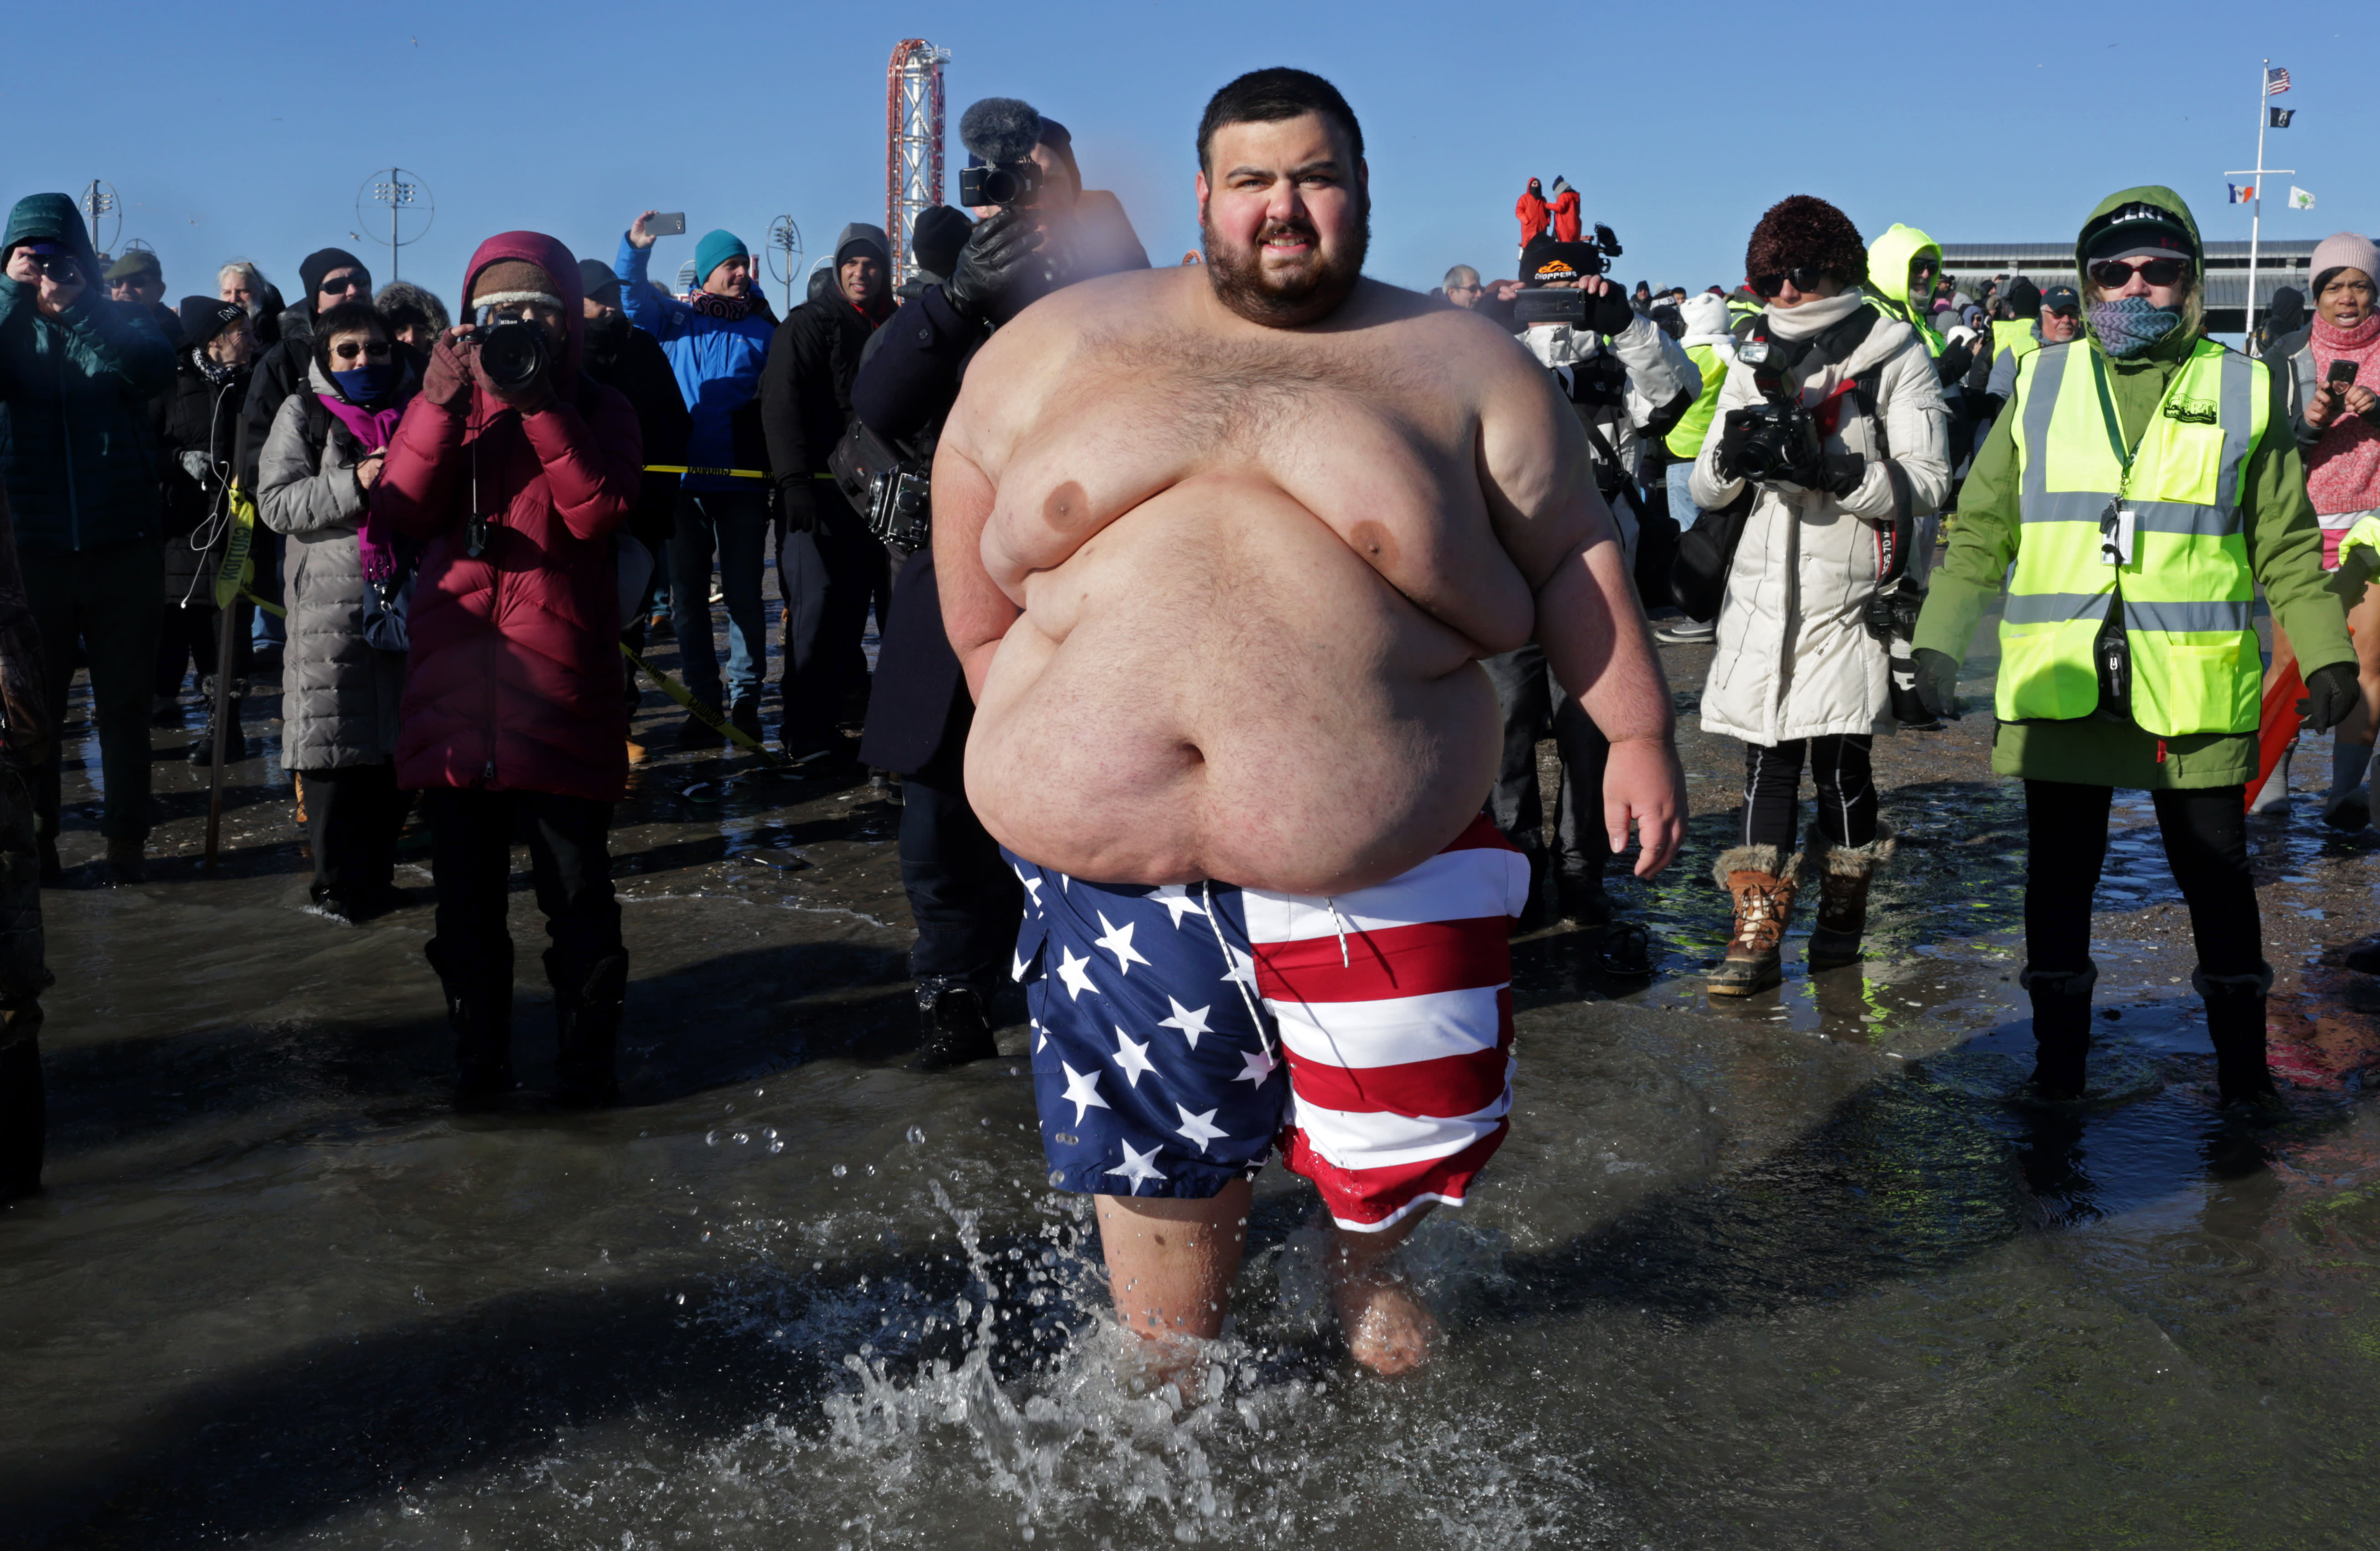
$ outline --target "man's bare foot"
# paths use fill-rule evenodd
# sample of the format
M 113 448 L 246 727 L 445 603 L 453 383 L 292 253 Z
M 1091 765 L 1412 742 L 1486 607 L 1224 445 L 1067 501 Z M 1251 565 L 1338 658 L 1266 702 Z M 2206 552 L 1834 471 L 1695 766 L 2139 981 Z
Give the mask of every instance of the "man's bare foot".
M 1338 1280 L 1332 1289 L 1337 1313 L 1348 1347 L 1357 1362 L 1384 1376 L 1397 1375 L 1419 1367 L 1434 1353 L 1439 1330 L 1439 1321 L 1402 1278 L 1378 1272 L 1360 1278 L 1350 1277 Z

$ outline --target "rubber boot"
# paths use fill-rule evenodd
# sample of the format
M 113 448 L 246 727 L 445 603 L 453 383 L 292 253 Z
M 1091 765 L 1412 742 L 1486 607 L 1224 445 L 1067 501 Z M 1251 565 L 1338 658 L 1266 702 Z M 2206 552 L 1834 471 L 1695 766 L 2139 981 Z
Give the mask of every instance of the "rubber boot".
M 1560 916 L 1583 927 L 1594 928 L 1609 926 L 1614 910 L 1604 882 L 1605 854 L 1598 853 L 1581 866 L 1558 869 L 1554 878 L 1555 901 Z
M 2294 742 L 2285 745 L 2274 769 L 2248 809 L 2252 815 L 2285 814 L 2290 810 L 2289 782 L 2295 745 Z
M 501 1103 L 516 1085 L 511 1056 L 512 967 L 509 947 L 498 962 L 467 963 L 434 938 L 424 949 L 441 980 L 456 1044 L 456 1105 L 463 1109 L 491 1108 Z
M 1721 854 L 1714 866 L 1714 878 L 1729 890 L 1733 901 L 1733 926 L 1725 958 L 1707 979 L 1706 990 L 1712 996 L 1744 997 L 1779 985 L 1781 980 L 1781 942 L 1791 917 L 1796 885 L 1790 851 L 1775 844 L 1734 847 Z
M 2350 832 L 2358 832 L 2371 825 L 2371 804 L 2365 776 L 2374 746 L 2370 744 L 2350 744 L 2342 739 L 2334 739 L 2331 790 L 2326 794 L 2322 812 L 2323 820 L 2330 827 Z
M 927 976 L 916 983 L 922 1042 L 912 1065 L 918 1072 L 939 1072 L 999 1054 L 980 992 L 942 976 Z
M 2097 975 L 2095 963 L 2088 961 L 2082 969 L 2071 971 L 2041 970 L 2028 964 L 2020 972 L 2019 980 L 2031 998 L 2037 1063 L 2021 1096 L 2049 1102 L 2070 1102 L 2084 1096 L 2092 1028 L 2092 995 Z
M 2282 1107 L 2266 1061 L 2268 995 L 2274 975 L 2268 964 L 2262 964 L 2257 972 L 2229 975 L 2210 975 L 2201 967 L 2193 972 L 2192 985 L 2204 1000 L 2211 1039 L 2216 1058 L 2219 1099 L 2225 1107 L 2242 1106 L 2258 1111 L 2277 1113 Z
M 242 762 L 250 757 L 250 751 L 241 728 L 241 708 L 248 686 L 246 679 L 234 679 L 230 685 L 225 743 L 225 757 L 227 765 Z M 189 746 L 185 758 L 189 765 L 203 769 L 212 767 L 214 740 L 213 711 L 215 686 L 212 677 L 202 680 L 201 690 L 208 715 L 207 724 Z
M 45 1150 L 46 1101 L 37 1038 L 42 1017 L 38 1002 L 29 999 L 0 1015 L 0 1203 L 39 1192 Z
M 629 963 L 625 949 L 604 955 L 589 974 L 578 975 L 558 962 L 558 950 L 545 954 L 549 981 L 553 988 L 557 1020 L 556 1097 L 563 1105 L 573 1108 L 601 1108 L 617 1104 L 616 1054 Z
M 1876 837 L 1859 847 L 1838 846 L 1828 841 L 1814 824 L 1805 854 L 1805 871 L 1815 875 L 1819 894 L 1815 922 L 1807 951 L 1808 964 L 1814 972 L 1843 967 L 1860 963 L 1871 882 L 1876 869 L 1892 856 L 1896 845 L 1890 828 L 1879 819 Z

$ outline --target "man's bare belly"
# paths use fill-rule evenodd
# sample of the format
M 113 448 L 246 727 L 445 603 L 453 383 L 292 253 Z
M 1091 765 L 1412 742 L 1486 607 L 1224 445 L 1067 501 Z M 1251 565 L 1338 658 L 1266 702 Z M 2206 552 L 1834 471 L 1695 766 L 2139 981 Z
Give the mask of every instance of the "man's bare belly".
M 1318 518 L 1264 478 L 1203 476 L 1178 482 L 1108 525 L 1057 567 L 1026 578 L 1024 613 L 1002 642 L 990 669 L 966 753 L 966 790 L 989 830 L 1014 852 L 1046 866 L 1097 881 L 1158 884 L 1206 878 L 1291 893 L 1330 894 L 1382 882 L 1438 853 L 1482 806 L 1497 768 L 1500 718 L 1474 645 L 1405 599 Z

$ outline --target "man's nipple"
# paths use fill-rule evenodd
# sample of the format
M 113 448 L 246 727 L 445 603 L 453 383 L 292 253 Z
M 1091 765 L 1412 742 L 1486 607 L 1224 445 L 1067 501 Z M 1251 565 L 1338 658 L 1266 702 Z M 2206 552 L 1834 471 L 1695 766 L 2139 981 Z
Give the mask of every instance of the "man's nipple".
M 1069 480 L 1060 485 L 1050 492 L 1044 504 L 1044 522 L 1055 531 L 1071 534 L 1089 523 L 1090 504 L 1083 486 L 1077 481 Z

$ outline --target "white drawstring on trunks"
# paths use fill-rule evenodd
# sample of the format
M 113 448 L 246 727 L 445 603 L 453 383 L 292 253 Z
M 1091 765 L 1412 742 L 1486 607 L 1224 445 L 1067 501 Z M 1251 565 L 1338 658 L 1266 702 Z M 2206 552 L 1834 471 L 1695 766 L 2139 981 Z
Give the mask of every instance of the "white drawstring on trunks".
M 1346 926 L 1336 907 L 1333 897 L 1326 896 L 1324 902 L 1333 919 L 1342 959 L 1342 968 L 1352 967 L 1348 945 Z
M 1228 976 L 1238 988 L 1259 1035 L 1260 1043 L 1268 1058 L 1278 1063 L 1279 1054 L 1246 983 L 1234 974 Z M 1204 912 L 1224 956 L 1228 971 L 1231 966 L 1232 952 L 1220 928 L 1219 918 L 1213 907 L 1210 880 L 1201 879 L 1202 902 L 1207 907 Z M 1253 975 L 1254 959 L 1252 951 L 1250 971 Z

